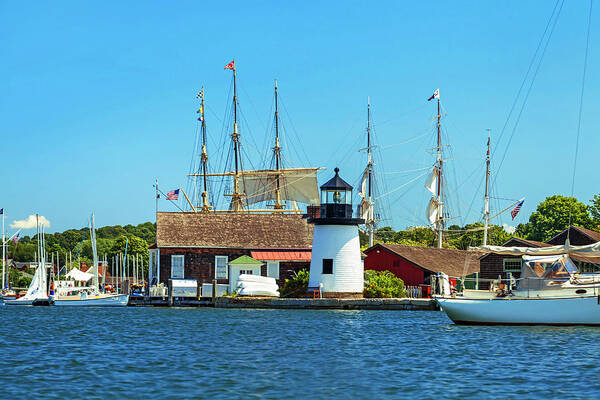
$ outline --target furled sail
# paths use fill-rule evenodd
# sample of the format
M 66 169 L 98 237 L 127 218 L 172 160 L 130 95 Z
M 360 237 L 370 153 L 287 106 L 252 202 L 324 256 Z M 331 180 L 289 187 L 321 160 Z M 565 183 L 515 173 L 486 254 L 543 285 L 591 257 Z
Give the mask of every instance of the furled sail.
M 591 257 L 600 257 L 600 242 L 596 242 L 588 245 L 578 246 L 574 246 L 567 244 L 537 248 L 515 247 L 492 246 L 470 247 L 469 249 L 499 254 L 514 255 L 533 255 L 538 256 L 551 255 L 568 254 L 572 256 Z
M 438 171 L 437 167 L 433 167 L 432 173 L 427 180 L 425 186 L 431 193 L 435 195 L 436 194 L 438 178 Z
M 435 198 L 431 198 L 427 208 L 427 217 L 429 221 L 431 224 L 435 224 L 438 219 L 438 211 L 439 209 L 438 204 Z
M 308 169 L 286 169 L 276 170 L 246 171 L 242 172 L 239 181 L 241 190 L 245 195 L 244 197 L 248 204 L 253 204 L 266 201 L 277 200 L 276 192 L 278 180 L 280 191 L 280 200 L 287 200 L 310 204 L 319 204 L 319 191 L 317 179 L 317 168 L 310 168 Z
M 361 198 L 365 199 L 367 195 L 366 194 L 366 189 L 369 171 L 368 167 L 364 172 L 361 180 L 361 184 L 360 189 L 358 193 Z

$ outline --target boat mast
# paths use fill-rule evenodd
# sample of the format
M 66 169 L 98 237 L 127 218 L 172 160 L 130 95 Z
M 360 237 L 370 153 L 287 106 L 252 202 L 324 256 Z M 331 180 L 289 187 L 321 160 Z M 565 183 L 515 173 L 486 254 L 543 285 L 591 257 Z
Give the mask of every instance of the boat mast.
M 278 106 L 278 95 L 277 80 L 275 80 L 275 145 L 273 149 L 275 157 L 276 169 L 279 173 L 281 168 L 281 148 L 279 144 L 279 129 Z M 284 207 L 281 201 L 280 176 L 278 172 L 276 176 L 276 190 L 275 188 L 276 200 L 274 207 L 276 209 L 283 209 Z
M 201 99 L 201 106 L 199 110 L 201 123 L 202 137 L 202 150 L 201 157 L 203 177 L 202 205 L 201 210 L 204 212 L 208 212 L 211 208 L 208 202 L 207 170 L 207 162 L 208 158 L 206 148 L 206 129 L 204 108 L 205 104 L 204 93 L 204 89 L 203 86 L 199 94 Z
M 94 217 L 94 213 L 92 213 L 90 221 L 90 232 L 91 240 L 93 255 L 93 261 L 94 269 L 93 284 L 97 290 L 99 287 L 98 262 L 97 250 L 96 243 L 95 224 Z
M 373 165 L 371 147 L 371 139 L 370 116 L 370 97 L 368 98 L 367 119 L 367 151 L 368 161 L 367 165 L 368 177 L 368 203 L 369 207 L 366 224 L 367 229 L 369 238 L 369 247 L 373 247 L 374 235 L 374 221 L 373 214 L 372 191 L 372 179 Z
M 5 216 L 4 209 L 1 210 L 2 214 L 2 290 L 6 289 L 7 284 L 6 279 L 6 270 L 7 268 L 6 261 L 5 246 L 6 248 L 5 237 Z
M 437 184 L 437 206 L 438 208 L 436 225 L 437 233 L 437 247 L 442 249 L 442 245 L 443 217 L 442 188 L 442 168 L 443 164 L 442 153 L 441 130 L 441 123 L 440 100 L 438 93 L 437 100 L 437 168 L 438 175 Z
M 486 156 L 486 166 L 485 187 L 484 210 L 484 227 L 483 246 L 487 245 L 488 230 L 489 220 L 489 198 L 488 187 L 490 172 L 490 129 L 488 129 L 487 151 Z
M 237 212 L 243 210 L 242 195 L 239 190 L 239 173 L 240 167 L 239 142 L 240 134 L 238 133 L 237 114 L 237 99 L 236 76 L 235 60 L 233 60 L 231 68 L 233 72 L 233 84 L 234 92 L 233 96 L 234 120 L 232 138 L 234 145 L 235 168 L 234 179 L 234 184 L 232 198 L 232 210 Z

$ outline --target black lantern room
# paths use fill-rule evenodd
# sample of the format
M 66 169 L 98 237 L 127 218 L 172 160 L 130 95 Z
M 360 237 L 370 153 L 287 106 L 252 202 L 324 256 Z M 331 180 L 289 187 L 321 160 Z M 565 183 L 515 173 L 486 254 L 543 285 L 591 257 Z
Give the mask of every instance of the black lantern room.
M 320 187 L 321 191 L 321 200 L 320 213 L 319 217 L 314 218 L 309 218 L 309 222 L 319 224 L 329 224 L 352 225 L 365 224 L 363 219 L 352 218 L 353 211 L 352 202 L 352 192 L 353 188 L 339 176 L 339 168 L 334 168 L 335 176 Z

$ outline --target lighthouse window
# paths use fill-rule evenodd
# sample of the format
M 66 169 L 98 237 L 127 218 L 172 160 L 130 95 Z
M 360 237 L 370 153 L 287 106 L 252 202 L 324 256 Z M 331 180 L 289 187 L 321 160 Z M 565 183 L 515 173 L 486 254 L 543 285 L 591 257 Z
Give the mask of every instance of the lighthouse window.
M 325 274 L 333 274 L 333 259 L 323 259 L 323 269 L 322 273 Z

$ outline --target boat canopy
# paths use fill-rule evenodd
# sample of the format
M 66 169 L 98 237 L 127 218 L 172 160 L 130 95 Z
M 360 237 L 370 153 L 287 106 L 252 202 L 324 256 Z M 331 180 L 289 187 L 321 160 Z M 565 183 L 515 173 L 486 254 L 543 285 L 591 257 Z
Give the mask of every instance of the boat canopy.
M 571 279 L 572 275 L 576 274 L 578 270 L 576 266 L 568 255 L 557 255 L 553 256 L 523 256 L 522 266 L 519 284 L 519 289 L 533 289 L 538 290 L 551 289 Z
M 600 242 L 593 243 L 588 245 L 578 246 L 571 246 L 568 242 L 563 245 L 551 246 L 538 248 L 522 247 L 487 246 L 475 247 L 470 247 L 469 250 L 484 251 L 482 252 L 511 255 L 526 255 L 539 256 L 562 255 L 564 254 L 572 256 L 589 257 L 600 257 Z

